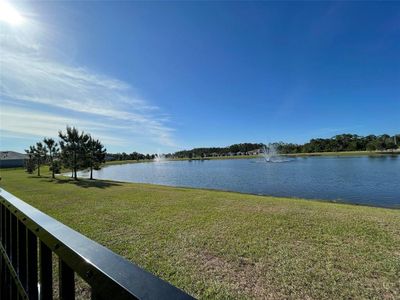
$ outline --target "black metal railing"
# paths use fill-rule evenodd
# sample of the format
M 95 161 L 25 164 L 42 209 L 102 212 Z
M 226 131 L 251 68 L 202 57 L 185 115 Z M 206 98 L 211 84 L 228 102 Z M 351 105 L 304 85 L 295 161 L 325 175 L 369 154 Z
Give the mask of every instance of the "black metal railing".
M 58 294 L 60 299 L 75 299 L 75 274 L 77 274 L 91 286 L 91 299 L 194 299 L 177 288 L 133 264 L 106 248 L 75 231 L 38 210 L 2 189 L 0 189 L 0 249 L 1 253 L 0 262 L 0 299 L 53 299 L 53 252 L 58 258 Z

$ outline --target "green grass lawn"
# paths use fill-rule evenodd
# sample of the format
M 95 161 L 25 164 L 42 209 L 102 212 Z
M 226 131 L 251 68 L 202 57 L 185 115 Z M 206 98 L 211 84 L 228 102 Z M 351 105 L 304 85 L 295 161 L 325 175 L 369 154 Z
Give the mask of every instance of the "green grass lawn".
M 196 297 L 218 299 L 236 298 L 303 299 L 400 299 L 400 210 L 377 208 L 292 199 L 257 196 L 215 191 L 102 181 L 80 180 L 76 182 L 66 178 L 51 180 L 47 173 L 41 178 L 27 174 L 22 170 L 1 170 L 1 187 L 62 222 L 182 289 Z

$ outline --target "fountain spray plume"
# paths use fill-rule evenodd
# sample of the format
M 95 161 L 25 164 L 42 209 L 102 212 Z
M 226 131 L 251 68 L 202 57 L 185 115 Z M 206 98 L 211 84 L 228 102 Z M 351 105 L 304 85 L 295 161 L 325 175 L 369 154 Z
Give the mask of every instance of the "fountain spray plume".
M 287 159 L 283 159 L 279 154 L 276 144 L 272 143 L 270 143 L 266 146 L 265 144 L 263 147 L 263 151 L 262 153 L 264 158 L 266 162 L 273 162 L 271 163 L 279 162 L 283 162 L 290 161 Z
M 165 161 L 165 159 L 164 155 L 160 153 L 160 150 L 158 150 L 156 155 L 154 159 L 154 162 L 159 162 L 157 163 Z
M 262 153 L 264 158 L 266 162 L 272 162 L 274 157 L 278 155 L 277 154 L 276 148 L 273 144 L 269 143 L 268 146 L 264 145 L 263 147 L 263 151 Z

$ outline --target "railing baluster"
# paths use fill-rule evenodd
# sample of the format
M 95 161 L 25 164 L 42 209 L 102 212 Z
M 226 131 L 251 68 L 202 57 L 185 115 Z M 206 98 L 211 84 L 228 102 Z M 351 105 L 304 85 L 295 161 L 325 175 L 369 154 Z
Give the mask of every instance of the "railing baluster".
M 6 253 L 9 259 L 10 257 L 11 250 L 10 247 L 10 238 L 11 230 L 10 226 L 11 222 L 10 217 L 11 214 L 9 208 L 7 208 L 5 216 L 5 243 L 6 241 L 5 247 Z M 7 266 L 6 275 L 6 295 L 7 299 L 11 298 L 12 290 L 12 282 L 11 273 Z
M 21 282 L 24 289 L 27 290 L 27 253 L 26 249 L 27 245 L 26 240 L 26 226 L 20 221 L 18 221 L 18 273 L 20 281 Z
M 10 258 L 12 265 L 15 271 L 17 268 L 17 250 L 18 252 L 17 245 L 17 220 L 16 216 L 12 213 L 10 215 Z M 11 299 L 17 299 L 18 292 L 17 291 L 17 287 L 14 281 L 13 275 L 9 275 L 11 276 Z
M 102 298 L 97 294 L 99 293 L 96 293 L 92 288 L 91 293 L 91 300 L 102 300 Z
M 17 255 L 18 251 L 17 238 L 17 217 L 13 214 L 11 214 L 10 221 L 10 225 L 11 245 L 11 261 L 13 266 L 16 271 L 17 269 Z
M 1 259 L 0 276 L 0 298 L 4 298 L 5 297 L 4 293 L 5 289 L 5 269 L 6 267 L 5 262 L 3 256 L 1 256 L 0 261 Z M 1 229 L 0 227 L 1 241 L 1 245 L 3 249 L 5 246 L 4 224 L 5 220 L 5 208 L 3 204 L 0 204 L 0 223 Z
M 1 299 L 5 299 L 5 293 L 6 287 L 5 285 L 6 281 L 5 272 L 6 274 L 6 269 L 7 267 L 4 259 L 2 255 L 1 260 L 1 274 L 0 281 L 1 279 L 0 286 L 0 297 Z
M 10 276 L 11 280 L 11 294 L 10 299 L 12 300 L 16 300 L 18 297 L 18 293 L 17 286 L 12 276 L 12 275 Z
M 5 249 L 8 256 L 9 258 L 10 256 L 10 212 L 8 208 L 7 209 L 5 215 Z
M 9 299 L 10 297 L 10 273 L 8 267 L 6 267 L 5 272 L 5 284 L 4 299 Z
M 52 253 L 50 249 L 41 241 L 40 242 L 40 299 L 43 300 L 52 299 Z
M 1 280 L 1 287 L 2 285 L 1 292 L 1 297 L 2 299 L 6 299 L 7 285 L 7 268 L 6 263 L 4 258 L 2 256 Z M 1 217 L 2 217 L 1 221 L 2 229 L 1 227 L 2 237 L 2 245 L 3 249 L 6 249 L 6 209 L 5 205 L 0 205 L 2 206 Z
M 0 240 L 3 246 L 4 244 L 3 236 L 4 238 L 3 231 L 3 226 L 4 228 L 3 221 L 4 218 L 3 213 L 3 209 L 4 211 L 3 207 L 4 207 L 2 203 L 0 203 Z
M 60 300 L 68 300 L 75 299 L 75 289 L 74 272 L 65 262 L 60 259 L 59 260 L 59 292 Z
M 35 235 L 29 230 L 27 230 L 27 290 L 28 296 L 30 300 L 38 300 L 38 290 L 37 286 L 38 282 L 38 276 L 37 247 L 37 239 Z

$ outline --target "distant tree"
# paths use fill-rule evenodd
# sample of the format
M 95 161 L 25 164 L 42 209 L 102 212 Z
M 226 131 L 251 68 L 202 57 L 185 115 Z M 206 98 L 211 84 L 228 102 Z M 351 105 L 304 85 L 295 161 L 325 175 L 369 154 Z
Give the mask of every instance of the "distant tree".
M 374 141 L 371 141 L 367 143 L 366 148 L 367 151 L 372 151 L 376 150 L 376 146 Z
M 54 162 L 56 161 L 54 160 L 59 154 L 59 149 L 57 144 L 54 139 L 50 138 L 45 138 L 44 141 L 43 141 L 47 148 L 48 154 L 49 152 L 50 168 L 52 172 L 52 178 L 55 178 L 55 171 L 56 171 Z
M 34 146 L 30 146 L 30 148 L 25 150 L 28 156 L 28 160 L 26 162 L 26 171 L 31 175 L 36 168 L 35 153 L 35 148 Z
M 60 173 L 62 168 L 61 160 L 57 159 L 55 160 L 54 160 L 52 165 L 51 165 L 49 169 L 53 172 L 56 173 Z
M 105 162 L 106 150 L 102 144 L 99 140 L 96 140 L 89 136 L 89 137 L 86 143 L 87 156 L 87 160 L 89 165 L 90 171 L 90 178 L 92 181 L 93 177 L 93 169 L 99 169 L 101 164 Z
M 121 154 L 121 160 L 128 160 L 129 158 L 128 154 L 124 152 Z
M 40 174 L 40 168 L 41 166 L 44 162 L 46 158 L 47 150 L 43 145 L 41 142 L 37 142 L 36 145 L 36 147 L 34 147 L 34 154 L 36 161 L 38 173 L 38 176 L 42 176 Z
M 133 160 L 137 160 L 138 162 L 140 154 L 137 152 L 132 152 L 130 155 L 130 159 Z
M 79 132 L 75 127 L 71 127 L 67 126 L 66 133 L 59 131 L 59 136 L 61 139 L 60 145 L 62 150 L 63 160 L 67 162 L 71 167 L 73 179 L 77 180 L 77 171 L 79 167 L 84 165 L 85 155 L 85 144 L 90 137 L 83 132 Z
M 60 158 L 61 161 L 63 166 L 71 170 L 71 178 L 75 177 L 74 176 L 74 171 L 72 157 L 72 152 L 68 144 L 63 141 L 60 141 L 59 144 L 61 149 Z

